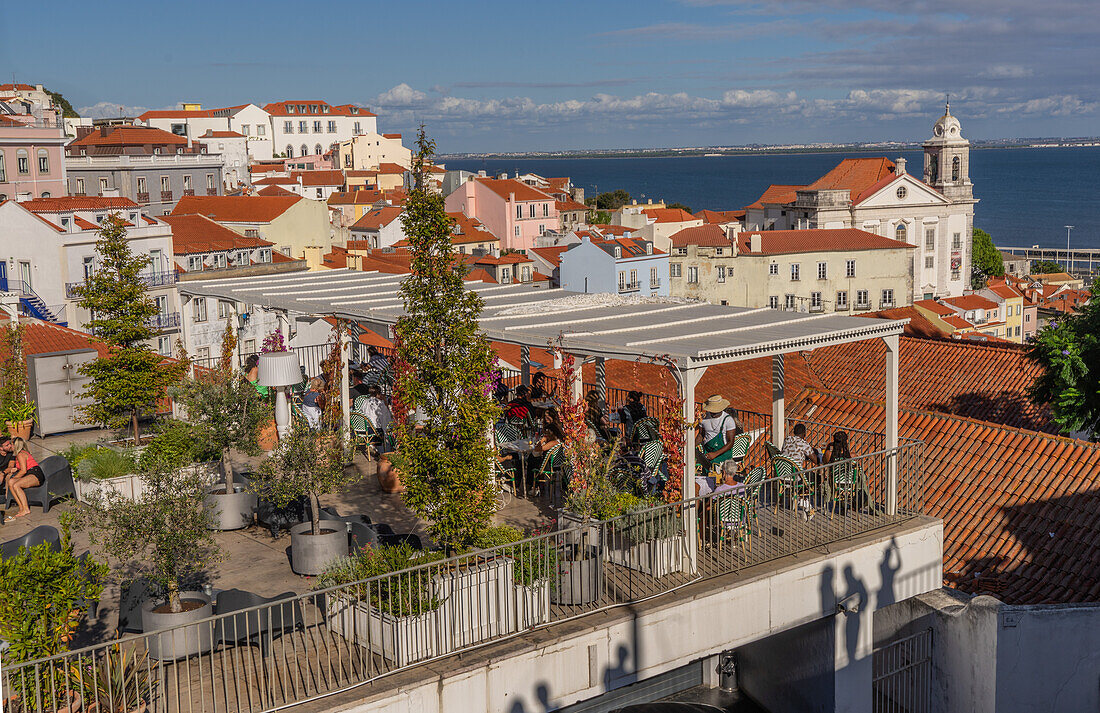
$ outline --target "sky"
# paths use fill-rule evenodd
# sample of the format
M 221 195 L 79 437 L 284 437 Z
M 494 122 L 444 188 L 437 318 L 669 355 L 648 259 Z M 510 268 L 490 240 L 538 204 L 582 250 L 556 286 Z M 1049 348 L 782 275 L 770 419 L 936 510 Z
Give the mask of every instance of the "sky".
M 175 107 L 182 101 L 201 102 L 204 108 L 302 98 L 361 104 L 378 114 L 379 131 L 410 133 L 422 122 L 442 152 L 735 145 L 926 139 L 947 95 L 968 139 L 1100 135 L 1100 0 L 757 0 L 654 0 L 429 2 L 421 0 L 231 3 L 200 0 L 185 2 L 0 2 L 0 82 L 40 83 L 63 94 L 83 115 L 104 116 Z M 27 48 L 30 37 L 48 38 L 48 43 Z

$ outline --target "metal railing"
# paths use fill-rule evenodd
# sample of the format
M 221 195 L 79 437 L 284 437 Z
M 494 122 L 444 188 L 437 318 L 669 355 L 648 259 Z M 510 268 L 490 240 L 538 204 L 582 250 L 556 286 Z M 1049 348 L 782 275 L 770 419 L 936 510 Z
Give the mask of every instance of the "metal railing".
M 158 713 L 263 711 L 298 704 L 364 684 L 397 671 L 549 625 L 673 592 L 685 585 L 738 572 L 908 520 L 921 511 L 921 444 L 915 443 L 804 471 L 788 478 L 772 477 L 681 502 L 661 505 L 597 522 L 563 514 L 559 529 L 514 543 L 456 556 L 258 606 L 222 612 L 194 622 L 11 666 L 2 671 L 4 690 L 18 695 L 26 711 L 41 713 L 100 702 L 105 710 L 134 710 L 145 706 Z M 125 655 L 138 675 L 116 677 L 118 684 L 104 689 L 94 672 L 119 668 Z M 888 514 L 886 490 L 892 472 L 898 474 L 897 512 Z
M 169 313 L 159 313 L 148 319 L 146 324 L 152 329 L 161 330 L 174 329 L 180 326 L 180 312 L 171 312 Z
M 627 292 L 634 292 L 640 290 L 640 281 L 634 281 L 620 285 L 619 290 L 620 293 Z
M 294 347 L 290 349 L 298 355 L 300 366 L 305 367 L 305 375 L 308 377 L 321 376 L 321 363 L 331 352 L 334 343 L 309 345 Z M 196 373 L 213 369 L 218 365 L 220 357 L 213 356 L 205 358 L 195 358 L 191 360 L 191 364 Z M 242 352 L 237 355 L 237 368 L 242 368 L 249 357 L 260 352 Z
M 139 280 L 148 287 L 159 287 L 174 284 L 178 281 L 178 272 L 174 270 L 170 270 L 143 274 L 139 275 Z M 78 282 L 71 282 L 66 284 L 66 297 L 72 299 L 76 297 L 76 290 L 85 284 L 85 280 Z

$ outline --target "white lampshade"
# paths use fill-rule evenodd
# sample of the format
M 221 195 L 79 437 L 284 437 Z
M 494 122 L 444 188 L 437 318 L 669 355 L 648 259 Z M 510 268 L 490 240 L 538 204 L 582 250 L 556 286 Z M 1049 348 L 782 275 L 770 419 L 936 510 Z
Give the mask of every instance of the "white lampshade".
M 290 386 L 301 383 L 302 375 L 297 353 L 292 351 L 284 352 L 269 352 L 260 354 L 257 381 L 259 385 L 269 387 L 277 387 Z

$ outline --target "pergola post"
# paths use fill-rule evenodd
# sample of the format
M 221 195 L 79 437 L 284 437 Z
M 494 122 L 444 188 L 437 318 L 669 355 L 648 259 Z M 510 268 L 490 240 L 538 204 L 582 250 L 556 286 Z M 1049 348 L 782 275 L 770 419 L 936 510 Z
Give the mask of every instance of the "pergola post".
M 341 381 L 340 392 L 342 417 L 345 441 L 350 442 L 351 435 L 350 420 L 350 368 L 349 359 L 351 342 L 349 330 L 343 328 L 340 332 L 341 374 Z
M 689 427 L 684 434 L 684 451 L 683 456 L 684 470 L 682 480 L 682 499 L 686 501 L 695 498 L 695 457 L 696 453 L 695 432 L 690 426 L 695 420 L 695 390 L 702 373 L 702 369 L 685 368 L 673 373 L 677 378 L 680 391 L 679 395 L 683 403 L 682 417 Z M 697 572 L 697 558 L 698 546 L 696 505 L 684 508 L 686 546 L 684 564 L 684 571 L 688 573 Z
M 605 361 L 604 357 L 595 357 L 595 378 L 600 397 L 606 399 L 606 374 Z
M 530 364 L 530 347 L 527 345 L 521 345 L 520 352 L 520 371 L 521 383 L 524 385 L 529 386 L 531 381 Z
M 777 448 L 782 448 L 785 435 L 785 391 L 784 354 L 777 354 L 772 356 L 772 443 Z
M 888 515 L 897 515 L 898 501 L 898 484 L 897 461 L 899 401 L 898 397 L 899 375 L 899 335 L 893 335 L 882 338 L 886 346 L 885 405 L 885 447 L 889 454 L 886 460 L 886 510 Z

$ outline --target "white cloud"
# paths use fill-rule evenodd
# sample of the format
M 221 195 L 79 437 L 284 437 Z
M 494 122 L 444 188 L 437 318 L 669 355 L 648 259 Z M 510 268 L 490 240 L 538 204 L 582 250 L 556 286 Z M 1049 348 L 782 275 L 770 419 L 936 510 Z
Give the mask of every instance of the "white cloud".
M 1020 79 L 1032 76 L 1034 73 L 1032 69 L 1016 64 L 998 64 L 989 67 L 979 73 L 978 77 L 989 79 Z
M 1052 95 L 1045 97 L 1032 99 L 1003 106 L 998 111 L 1003 114 L 1018 114 L 1031 115 L 1044 114 L 1054 116 L 1066 116 L 1093 113 L 1097 108 L 1098 102 L 1085 102 L 1075 95 Z
M 150 107 L 126 105 L 116 102 L 102 101 L 92 105 L 77 108 L 77 112 L 83 117 L 96 118 L 109 118 L 121 116 L 134 117 L 139 115 L 149 110 Z

